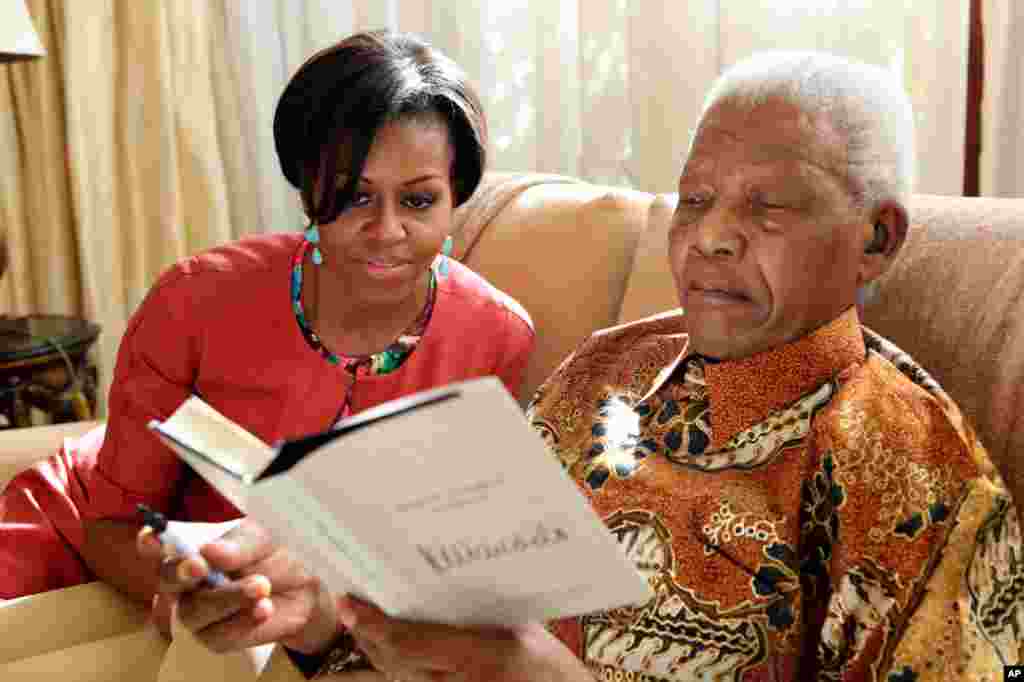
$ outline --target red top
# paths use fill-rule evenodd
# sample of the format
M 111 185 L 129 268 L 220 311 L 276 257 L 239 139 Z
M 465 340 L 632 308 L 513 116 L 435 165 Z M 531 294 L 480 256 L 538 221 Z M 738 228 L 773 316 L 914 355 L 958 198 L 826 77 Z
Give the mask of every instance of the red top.
M 13 479 L 0 498 L 0 598 L 65 586 L 84 579 L 67 562 L 80 563 L 65 547 L 81 544 L 81 519 L 136 519 L 135 503 L 142 502 L 182 520 L 216 522 L 238 517 L 238 511 L 179 461 L 146 427 L 150 419 L 165 419 L 193 392 L 224 414 L 268 443 L 324 430 L 334 422 L 350 387 L 353 414 L 406 394 L 470 378 L 495 375 L 517 396 L 534 338 L 530 318 L 516 302 L 464 266 L 452 260 L 448 276 L 439 276 L 432 317 L 418 346 L 399 368 L 388 374 L 353 378 L 342 368 L 328 363 L 302 336 L 290 299 L 291 257 L 303 236 L 288 233 L 251 237 L 184 260 L 163 274 L 130 320 L 120 346 L 109 401 L 109 418 L 104 439 L 93 434 Z M 33 543 L 35 551 L 27 557 L 25 541 Z M 62 546 L 45 547 L 47 539 Z

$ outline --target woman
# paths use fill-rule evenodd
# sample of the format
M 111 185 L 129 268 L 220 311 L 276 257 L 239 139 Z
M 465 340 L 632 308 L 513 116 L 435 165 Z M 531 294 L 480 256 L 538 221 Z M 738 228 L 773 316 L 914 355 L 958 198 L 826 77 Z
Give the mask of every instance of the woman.
M 136 504 L 141 502 L 186 521 L 224 521 L 238 516 L 238 510 L 192 473 L 147 431 L 148 420 L 165 418 L 193 393 L 268 443 L 326 429 L 340 418 L 415 391 L 474 377 L 496 374 L 516 394 L 534 340 L 530 319 L 517 303 L 450 258 L 453 209 L 472 195 L 485 167 L 486 125 L 479 99 L 455 64 L 420 40 L 406 35 L 371 33 L 355 35 L 311 57 L 295 74 L 279 101 L 274 123 L 275 144 L 285 176 L 300 192 L 310 223 L 305 231 L 249 237 L 179 262 L 162 275 L 130 321 L 119 350 L 105 436 L 96 433 L 11 482 L 0 503 L 0 598 L 67 586 L 97 576 L 135 597 L 150 600 L 157 585 L 158 559 L 139 567 L 135 562 Z M 19 551 L 25 541 L 44 548 L 45 565 Z

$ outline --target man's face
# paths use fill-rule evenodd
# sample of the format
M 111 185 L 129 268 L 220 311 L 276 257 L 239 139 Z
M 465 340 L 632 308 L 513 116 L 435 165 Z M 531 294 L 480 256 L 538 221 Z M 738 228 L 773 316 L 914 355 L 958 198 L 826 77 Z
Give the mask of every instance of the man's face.
M 703 119 L 679 181 L 679 200 L 669 238 L 670 261 L 694 352 L 723 359 L 744 357 L 786 344 L 827 323 L 855 303 L 868 218 L 853 205 L 845 175 L 845 141 L 826 118 L 811 116 L 786 101 L 775 99 L 749 109 L 724 100 L 710 110 Z

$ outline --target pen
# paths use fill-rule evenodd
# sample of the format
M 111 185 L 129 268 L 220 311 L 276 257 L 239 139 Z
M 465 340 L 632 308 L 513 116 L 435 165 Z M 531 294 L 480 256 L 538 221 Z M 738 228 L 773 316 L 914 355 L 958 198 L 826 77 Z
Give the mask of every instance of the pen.
M 199 548 L 177 534 L 171 529 L 165 517 L 161 514 L 142 504 L 138 504 L 137 509 L 143 518 L 143 525 L 150 528 L 159 541 L 164 545 L 168 545 L 175 549 L 178 554 L 185 556 L 194 556 L 199 554 Z M 204 579 L 204 583 L 214 587 L 222 586 L 230 582 L 229 578 L 222 573 L 211 569 Z

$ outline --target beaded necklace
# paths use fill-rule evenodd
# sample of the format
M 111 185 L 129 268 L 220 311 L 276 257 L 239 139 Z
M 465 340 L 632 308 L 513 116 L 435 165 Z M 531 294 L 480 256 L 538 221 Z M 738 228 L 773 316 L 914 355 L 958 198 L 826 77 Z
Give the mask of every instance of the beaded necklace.
M 378 375 L 387 374 L 399 368 L 417 346 L 425 331 L 431 317 L 436 297 L 436 274 L 432 267 L 426 304 L 418 316 L 404 332 L 384 350 L 374 354 L 349 356 L 336 354 L 327 348 L 306 320 L 301 301 L 303 282 L 302 264 L 311 246 L 309 242 L 304 240 L 292 259 L 291 293 L 294 315 L 307 343 L 332 365 L 339 365 L 356 377 L 361 370 L 364 375 Z

